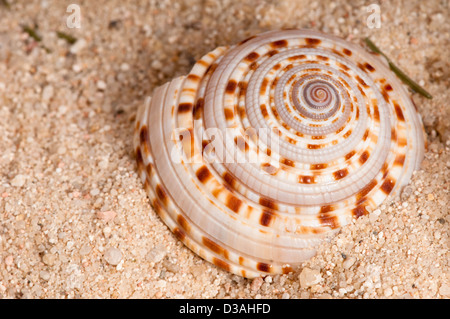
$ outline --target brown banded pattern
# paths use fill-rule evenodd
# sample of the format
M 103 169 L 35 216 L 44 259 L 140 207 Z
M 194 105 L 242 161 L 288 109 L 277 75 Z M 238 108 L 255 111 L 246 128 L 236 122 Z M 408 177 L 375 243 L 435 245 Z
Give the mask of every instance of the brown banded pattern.
M 282 30 L 255 35 L 229 47 L 220 47 L 200 58 L 188 75 L 179 77 L 157 88 L 139 109 L 134 128 L 134 145 L 138 171 L 153 208 L 178 239 L 198 255 L 220 268 L 245 277 L 287 273 L 294 270 L 313 255 L 323 239 L 334 234 L 352 219 L 368 214 L 379 205 L 396 194 L 408 182 L 414 170 L 420 165 L 424 150 L 424 139 L 421 119 L 401 83 L 378 57 L 353 44 L 333 36 L 309 30 Z

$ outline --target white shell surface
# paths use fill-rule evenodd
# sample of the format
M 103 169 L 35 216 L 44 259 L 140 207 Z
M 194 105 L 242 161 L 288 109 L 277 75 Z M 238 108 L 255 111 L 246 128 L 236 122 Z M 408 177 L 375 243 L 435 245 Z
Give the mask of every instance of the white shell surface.
M 250 38 L 230 47 L 220 47 L 201 58 L 188 75 L 177 78 L 159 87 L 137 113 L 134 142 L 139 173 L 154 209 L 175 235 L 199 256 L 228 271 L 246 277 L 288 272 L 314 255 L 317 247 L 325 237 L 333 234 L 352 219 L 368 213 L 387 199 L 398 193 L 421 163 L 424 150 L 424 133 L 421 119 L 402 84 L 378 57 L 347 41 L 311 30 L 287 30 L 267 32 Z

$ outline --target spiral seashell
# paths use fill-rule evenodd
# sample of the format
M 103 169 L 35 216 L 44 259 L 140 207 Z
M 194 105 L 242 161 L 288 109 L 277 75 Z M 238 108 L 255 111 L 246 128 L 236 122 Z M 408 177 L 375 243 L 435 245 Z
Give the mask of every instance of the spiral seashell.
M 157 88 L 153 96 L 138 110 L 134 142 L 139 173 L 154 209 L 179 240 L 202 258 L 228 271 L 246 277 L 289 272 L 315 254 L 317 246 L 326 238 L 334 234 L 352 219 L 367 214 L 387 199 L 395 195 L 410 179 L 414 170 L 419 167 L 424 154 L 424 132 L 421 119 L 402 84 L 378 56 L 340 38 L 309 30 L 283 30 L 264 33 L 247 39 L 236 45 L 218 48 L 199 59 L 188 75 L 179 77 Z

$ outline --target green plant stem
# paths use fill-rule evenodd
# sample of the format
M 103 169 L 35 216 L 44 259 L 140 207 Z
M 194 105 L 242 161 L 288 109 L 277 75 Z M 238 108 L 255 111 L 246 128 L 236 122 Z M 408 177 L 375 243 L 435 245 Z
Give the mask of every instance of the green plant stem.
M 414 81 L 399 68 L 372 42 L 369 38 L 365 38 L 364 40 L 367 46 L 374 52 L 380 54 L 386 58 L 389 66 L 392 71 L 407 85 L 414 91 L 424 96 L 429 99 L 433 99 L 432 98 L 431 94 L 427 92 L 427 91 Z
M 37 34 L 35 30 L 28 26 L 22 26 L 23 31 L 25 32 L 36 41 L 39 42 L 43 39 Z
M 70 44 L 74 44 L 77 40 L 78 39 L 68 34 L 64 33 L 65 32 L 56 31 L 58 37 L 65 40 Z

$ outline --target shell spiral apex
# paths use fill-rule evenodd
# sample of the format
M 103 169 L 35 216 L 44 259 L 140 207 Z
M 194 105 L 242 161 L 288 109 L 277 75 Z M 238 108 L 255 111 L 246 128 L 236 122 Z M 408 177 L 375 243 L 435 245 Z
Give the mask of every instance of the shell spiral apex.
M 424 150 L 424 132 L 421 119 L 403 85 L 378 57 L 351 43 L 339 38 L 311 30 L 283 30 L 263 33 L 228 47 L 220 47 L 200 58 L 188 75 L 179 77 L 157 88 L 154 93 L 138 111 L 134 137 L 134 144 L 139 174 L 154 209 L 179 240 L 202 258 L 228 271 L 249 278 L 263 275 L 289 272 L 314 255 L 318 245 L 352 219 L 367 214 L 406 185 L 422 161 Z

